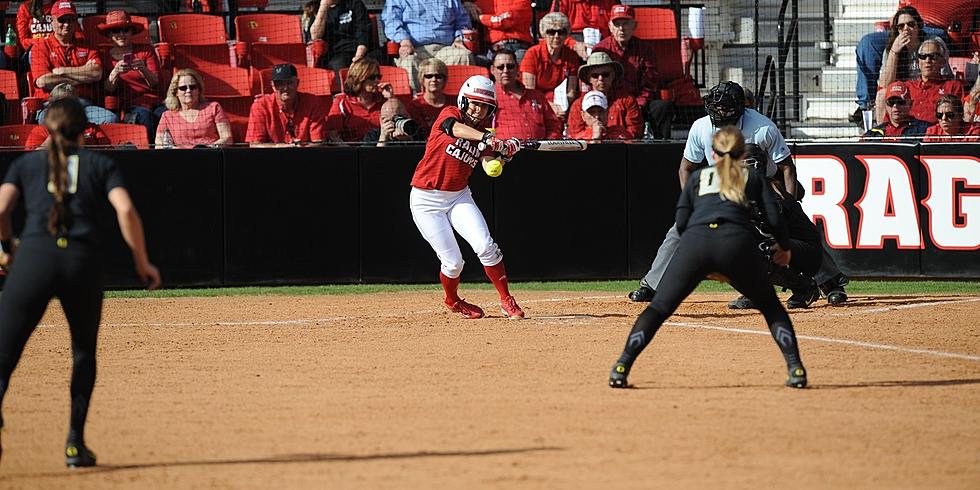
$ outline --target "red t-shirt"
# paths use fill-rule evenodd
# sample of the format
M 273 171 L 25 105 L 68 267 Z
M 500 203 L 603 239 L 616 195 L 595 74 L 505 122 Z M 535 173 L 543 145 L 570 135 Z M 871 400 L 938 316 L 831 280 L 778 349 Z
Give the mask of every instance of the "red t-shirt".
M 614 61 L 618 61 L 623 66 L 623 77 L 618 84 L 629 93 L 635 96 L 639 105 L 644 107 L 650 98 L 659 99 L 659 88 L 658 75 L 656 69 L 656 56 L 653 44 L 649 41 L 633 38 L 628 41 L 625 48 L 621 47 L 612 36 L 605 38 L 594 47 L 593 52 L 607 52 Z
M 325 107 L 320 98 L 311 94 L 299 92 L 295 112 L 291 117 L 283 111 L 276 100 L 276 94 L 268 94 L 257 97 L 251 107 L 247 133 L 245 139 L 247 143 L 278 143 L 305 142 L 319 142 L 327 139 L 325 128 Z M 292 133 L 288 132 L 291 125 L 293 129 Z
M 641 137 L 643 133 L 643 123 L 642 112 L 634 97 L 620 90 L 615 93 L 609 100 L 609 107 L 605 134 L 603 139 L 635 139 Z M 592 129 L 583 121 L 581 98 L 571 104 L 568 113 L 568 137 L 575 139 L 592 139 Z
M 462 112 L 456 106 L 447 106 L 441 112 L 427 141 L 424 156 L 417 166 L 411 183 L 413 187 L 429 190 L 458 191 L 464 189 L 468 184 L 468 179 L 476 166 L 481 164 L 480 157 L 492 155 L 492 151 L 486 150 L 481 153 L 478 148 L 478 143 L 463 139 L 451 137 L 439 128 L 445 119 L 452 118 L 462 122 Z
M 101 127 L 93 123 L 88 123 L 83 133 L 86 146 L 97 145 L 107 146 L 111 144 L 110 140 Z M 25 144 L 25 149 L 35 149 L 42 145 L 49 136 L 49 133 L 46 126 L 42 125 L 37 125 L 30 133 Z
M 545 40 L 528 49 L 521 63 L 521 72 L 535 75 L 535 88 L 543 92 L 548 100 L 553 100 L 553 89 L 568 77 L 576 75 L 582 61 L 580 57 L 571 49 L 567 46 L 562 46 L 557 60 L 552 63 Z
M 533 15 L 530 2 L 526 0 L 493 0 L 492 10 L 483 10 L 484 14 L 480 16 L 480 22 L 487 27 L 491 44 L 504 40 L 516 40 L 523 41 L 529 44 L 533 42 L 530 32 Z
M 36 43 L 32 51 L 31 60 L 31 73 L 35 81 L 42 76 L 52 73 L 53 69 L 57 67 L 82 67 L 92 59 L 101 68 L 101 61 L 97 51 L 80 44 L 73 44 L 64 46 L 52 35 Z M 87 98 L 94 103 L 99 103 L 95 99 L 96 90 L 101 81 L 89 83 L 74 85 L 75 96 Z M 50 91 L 37 87 L 36 84 L 32 87 L 34 96 L 47 99 Z
M 438 107 L 433 106 L 425 102 L 424 95 L 420 95 L 413 99 L 407 104 L 406 108 L 412 118 L 417 121 L 422 129 L 425 136 L 429 135 L 435 121 L 443 109 L 447 106 L 452 104 L 451 98 L 447 96 L 446 106 Z
M 51 23 L 50 10 L 53 4 L 51 3 L 42 7 L 44 15 L 43 19 L 39 20 L 33 17 L 29 10 L 30 1 L 24 1 L 18 9 L 16 20 L 16 29 L 20 46 L 25 51 L 29 50 L 36 41 L 46 38 L 49 34 L 53 32 L 53 27 Z
M 326 119 L 326 127 L 328 131 L 338 131 L 342 141 L 362 141 L 365 135 L 373 129 L 380 129 L 380 112 L 385 99 L 379 95 L 372 107 L 365 108 L 359 103 L 357 97 L 346 94 L 340 94 L 333 99 L 332 105 Z
M 219 102 L 207 102 L 205 106 L 199 109 L 196 119 L 188 122 L 178 111 L 169 110 L 163 113 L 157 129 L 157 135 L 163 135 L 165 131 L 169 131 L 174 144 L 179 147 L 190 148 L 199 145 L 207 145 L 214 144 L 220 137 L 217 128 L 217 124 L 230 124 L 229 120 Z
M 140 106 L 150 109 L 154 108 L 160 103 L 160 99 L 156 92 L 156 88 L 150 86 L 139 70 L 131 69 L 120 74 L 117 80 L 114 94 L 120 97 L 122 109 L 134 106 Z M 135 58 L 144 62 L 148 71 L 157 74 L 159 84 L 160 69 L 159 61 L 154 49 L 147 46 L 134 46 L 132 53 Z M 106 69 L 103 76 L 103 80 L 107 79 L 111 71 L 121 60 L 114 60 L 107 50 L 103 55 L 103 65 Z
M 612 6 L 620 3 L 619 0 L 554 0 L 558 9 L 553 9 L 565 14 L 568 18 L 573 32 L 580 32 L 587 27 L 598 28 L 601 32 L 603 38 L 610 34 L 608 25 L 609 21 L 609 12 Z
M 964 94 L 961 82 L 954 80 L 931 80 L 925 81 L 921 79 L 905 81 L 904 84 L 912 101 L 912 106 L 910 112 L 911 117 L 931 123 L 936 123 L 936 108 L 938 100 L 945 95 L 952 95 L 962 99 Z
M 497 107 L 494 118 L 494 126 L 496 130 L 496 136 L 503 139 L 514 137 L 521 139 L 553 139 L 562 137 L 563 124 L 557 117 L 543 94 L 536 90 L 525 88 L 520 98 L 513 93 L 505 92 L 499 83 L 496 87 Z
M 958 138 L 954 139 L 944 133 L 938 123 L 927 128 L 923 142 L 975 142 L 980 141 L 980 138 L 975 137 L 963 138 Z M 980 125 L 969 123 L 962 123 L 960 136 L 980 136 Z

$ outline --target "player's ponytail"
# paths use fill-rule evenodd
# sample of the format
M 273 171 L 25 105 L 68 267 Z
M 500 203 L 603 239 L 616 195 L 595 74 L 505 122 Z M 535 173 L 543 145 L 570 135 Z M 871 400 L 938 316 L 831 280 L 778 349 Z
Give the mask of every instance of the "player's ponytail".
M 745 152 L 745 143 L 744 138 L 740 130 L 734 126 L 729 125 L 722 128 L 714 135 L 712 145 L 717 159 L 715 165 L 716 171 L 719 177 L 719 192 L 726 199 L 744 206 L 747 205 L 745 191 L 747 172 L 740 162 Z
M 67 211 L 65 203 L 65 196 L 68 186 L 68 156 L 78 153 L 79 139 L 88 123 L 84 109 L 78 99 L 71 97 L 57 100 L 49 104 L 44 123 L 50 135 L 48 150 L 49 172 L 49 182 L 48 189 L 53 194 L 54 202 L 49 215 L 48 229 L 52 236 L 63 235 L 67 230 Z

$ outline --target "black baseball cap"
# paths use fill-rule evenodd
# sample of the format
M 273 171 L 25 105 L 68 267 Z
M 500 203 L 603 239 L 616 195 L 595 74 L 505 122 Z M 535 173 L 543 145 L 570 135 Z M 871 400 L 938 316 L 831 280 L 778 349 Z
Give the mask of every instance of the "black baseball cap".
M 284 81 L 289 80 L 298 76 L 298 72 L 294 65 L 290 64 L 276 64 L 272 70 L 272 81 Z

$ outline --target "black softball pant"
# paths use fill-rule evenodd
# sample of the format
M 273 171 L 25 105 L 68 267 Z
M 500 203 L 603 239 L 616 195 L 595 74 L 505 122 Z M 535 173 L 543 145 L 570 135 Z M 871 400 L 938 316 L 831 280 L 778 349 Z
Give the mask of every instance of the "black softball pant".
M 103 294 L 102 272 L 98 250 L 93 246 L 77 240 L 70 240 L 66 248 L 58 248 L 53 237 L 26 238 L 17 251 L 12 269 L 7 278 L 0 300 L 0 407 L 8 386 L 10 378 L 21 356 L 27 341 L 42 317 L 50 300 L 54 297 L 59 298 L 70 329 L 73 357 L 73 367 L 70 390 L 71 394 L 70 437 L 82 437 L 96 375 L 96 342 L 101 315 Z M 0 416 L 0 427 L 4 424 Z
M 652 339 L 658 329 L 709 273 L 718 273 L 728 278 L 732 286 L 749 299 L 764 316 L 772 335 L 789 366 L 801 365 L 795 333 L 789 317 L 776 295 L 767 275 L 768 265 L 758 246 L 759 241 L 755 233 L 747 228 L 731 223 L 721 223 L 713 226 L 699 225 L 686 230 L 667 268 L 651 303 L 635 322 L 620 361 L 629 366 Z

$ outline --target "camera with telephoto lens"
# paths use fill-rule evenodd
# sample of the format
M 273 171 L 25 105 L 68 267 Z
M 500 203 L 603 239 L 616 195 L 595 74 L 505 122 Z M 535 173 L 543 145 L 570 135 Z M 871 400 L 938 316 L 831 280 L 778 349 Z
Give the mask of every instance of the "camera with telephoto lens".
M 396 130 L 399 130 L 405 134 L 412 136 L 414 136 L 419 129 L 419 125 L 415 120 L 400 114 L 395 114 L 392 119 Z

